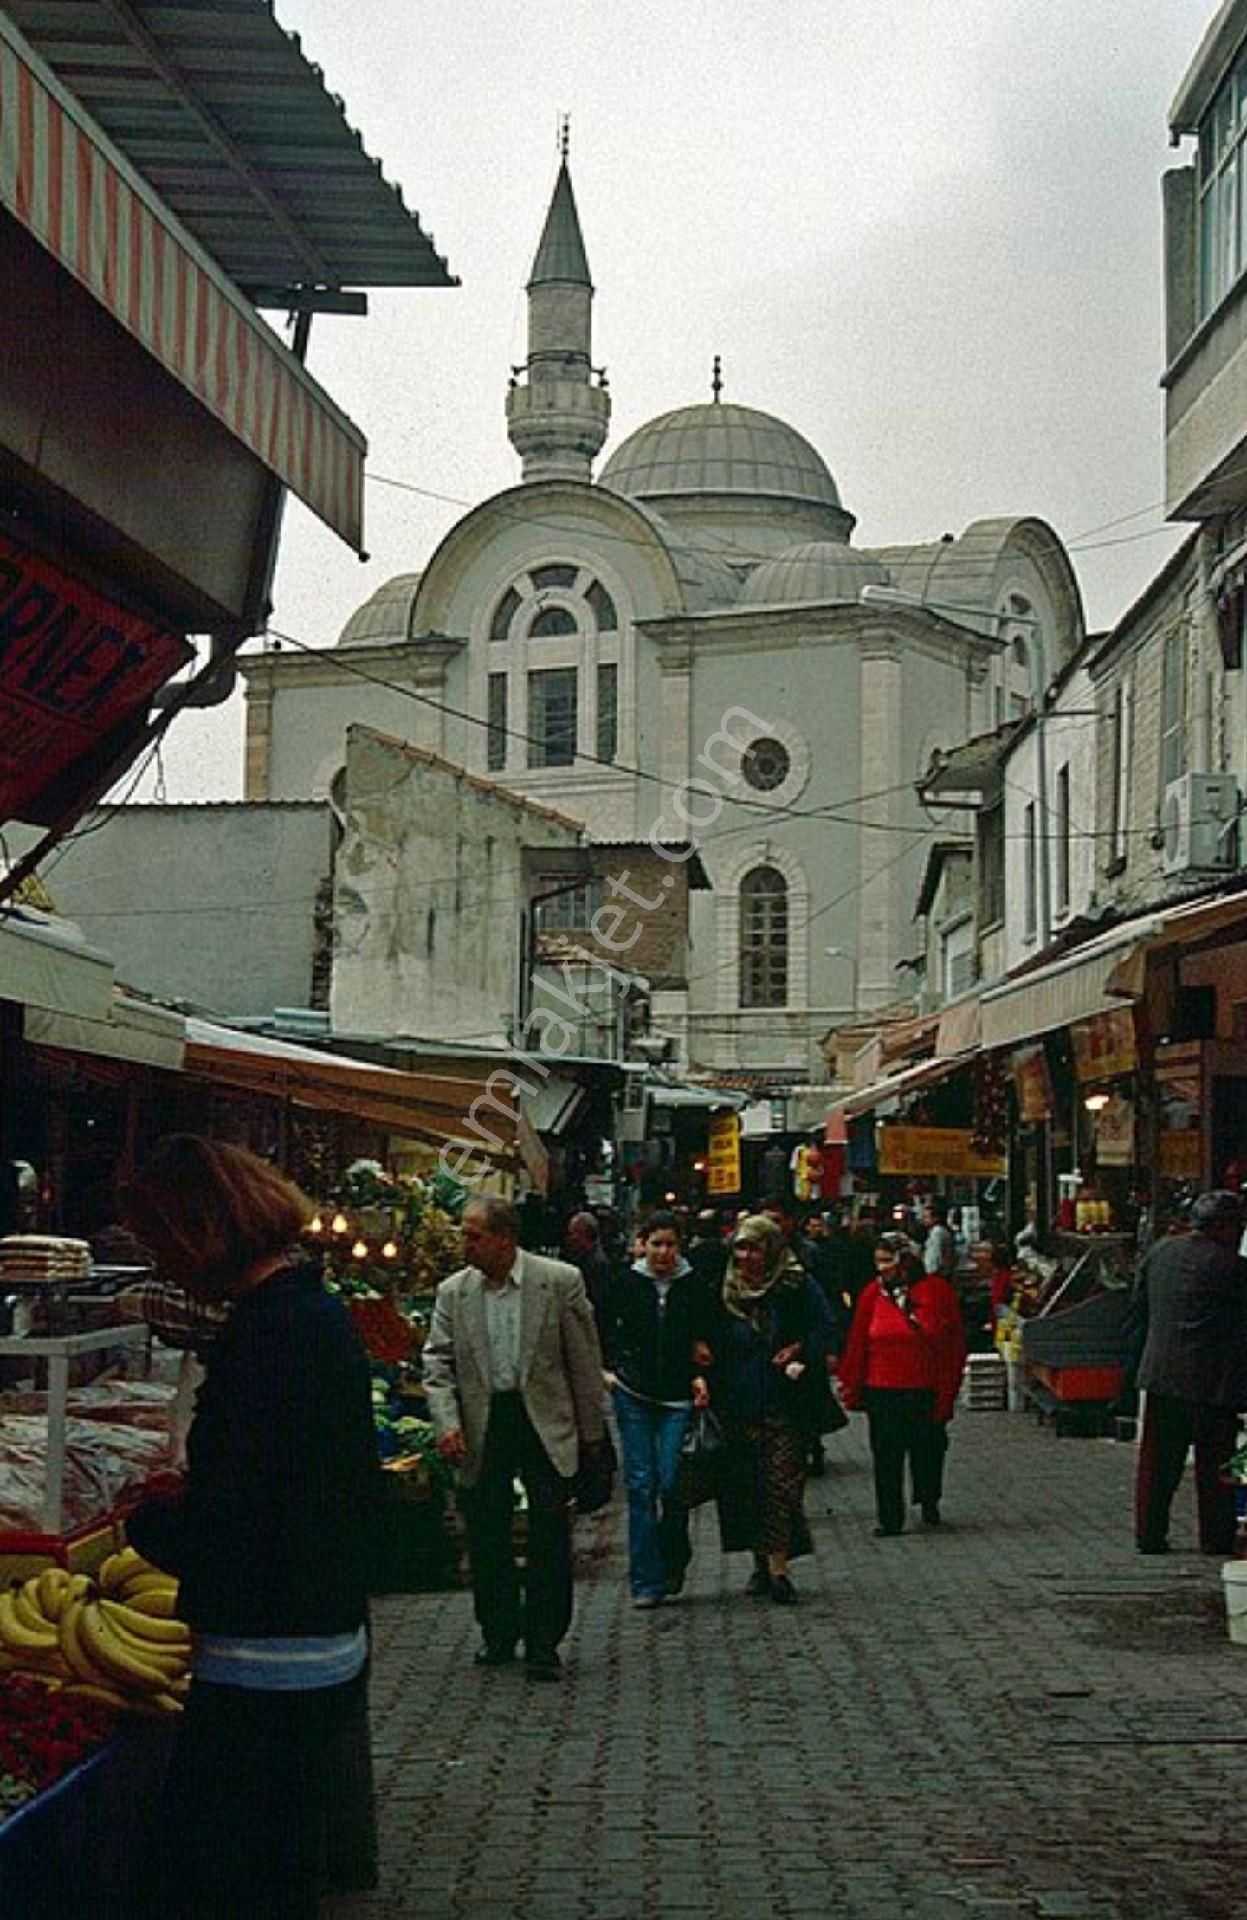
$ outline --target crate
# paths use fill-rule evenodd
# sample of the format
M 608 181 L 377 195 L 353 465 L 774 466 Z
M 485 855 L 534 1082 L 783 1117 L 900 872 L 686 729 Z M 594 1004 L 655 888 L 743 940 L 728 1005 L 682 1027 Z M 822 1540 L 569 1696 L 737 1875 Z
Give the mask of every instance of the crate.
M 1007 1370 L 1002 1357 L 994 1353 L 968 1355 L 963 1375 L 960 1398 L 962 1406 L 969 1411 L 1003 1411 L 1007 1404 Z
M 124 1530 L 120 1521 L 110 1520 L 91 1523 L 68 1534 L 57 1535 L 31 1531 L 0 1531 L 0 1586 L 24 1580 L 51 1566 L 60 1566 L 72 1573 L 94 1573 L 108 1555 L 124 1545 Z

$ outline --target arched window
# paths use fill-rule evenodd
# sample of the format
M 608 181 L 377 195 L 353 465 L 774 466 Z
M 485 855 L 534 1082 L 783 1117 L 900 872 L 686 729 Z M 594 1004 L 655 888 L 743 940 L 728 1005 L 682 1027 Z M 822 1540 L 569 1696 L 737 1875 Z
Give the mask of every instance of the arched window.
M 779 1008 L 787 1005 L 789 956 L 788 891 L 784 876 L 772 866 L 764 865 L 752 869 L 740 883 L 739 898 L 740 1005 L 745 1008 Z
M 545 607 L 536 614 L 529 629 L 530 637 L 538 638 L 574 635 L 578 630 L 576 619 L 569 610 L 561 606 Z
M 491 623 L 490 639 L 495 642 L 504 641 L 509 638 L 512 620 L 521 603 L 519 594 L 514 587 L 509 587 L 495 608 Z

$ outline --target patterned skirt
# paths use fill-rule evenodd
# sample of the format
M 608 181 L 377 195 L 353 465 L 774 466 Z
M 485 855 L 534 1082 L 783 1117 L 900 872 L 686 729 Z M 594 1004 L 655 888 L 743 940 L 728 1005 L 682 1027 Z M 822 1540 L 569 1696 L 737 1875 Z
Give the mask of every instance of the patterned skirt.
M 785 1420 L 773 1418 L 755 1422 L 731 1423 L 727 1429 L 727 1463 L 718 1503 L 722 1551 L 785 1554 L 792 1560 L 814 1550 L 803 1506 L 808 1434 Z

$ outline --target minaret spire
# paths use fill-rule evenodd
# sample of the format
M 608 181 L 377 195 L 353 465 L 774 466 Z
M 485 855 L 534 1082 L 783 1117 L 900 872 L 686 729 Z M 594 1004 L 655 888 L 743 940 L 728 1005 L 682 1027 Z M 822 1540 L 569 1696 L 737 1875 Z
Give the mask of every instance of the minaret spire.
M 721 355 L 715 354 L 713 358 L 712 369 L 712 399 L 714 404 L 720 404 L 723 389 L 722 366 Z
M 528 283 L 528 355 L 522 367 L 514 369 L 507 404 L 508 434 L 521 459 L 524 482 L 556 478 L 591 481 L 593 460 L 605 441 L 611 408 L 603 374 L 593 368 L 591 357 L 591 315 L 593 288 L 569 168 L 569 118 L 564 115 L 559 128 L 559 172 Z

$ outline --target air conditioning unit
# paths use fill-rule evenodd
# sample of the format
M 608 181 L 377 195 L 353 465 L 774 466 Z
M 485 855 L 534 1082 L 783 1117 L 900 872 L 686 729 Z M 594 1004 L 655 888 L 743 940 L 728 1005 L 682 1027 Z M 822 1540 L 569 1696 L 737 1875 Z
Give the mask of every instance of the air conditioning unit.
M 1240 803 L 1237 783 L 1233 775 L 1188 773 L 1166 786 L 1161 820 L 1164 871 L 1168 876 L 1200 871 L 1213 872 L 1233 871 L 1238 865 L 1237 824 Z

